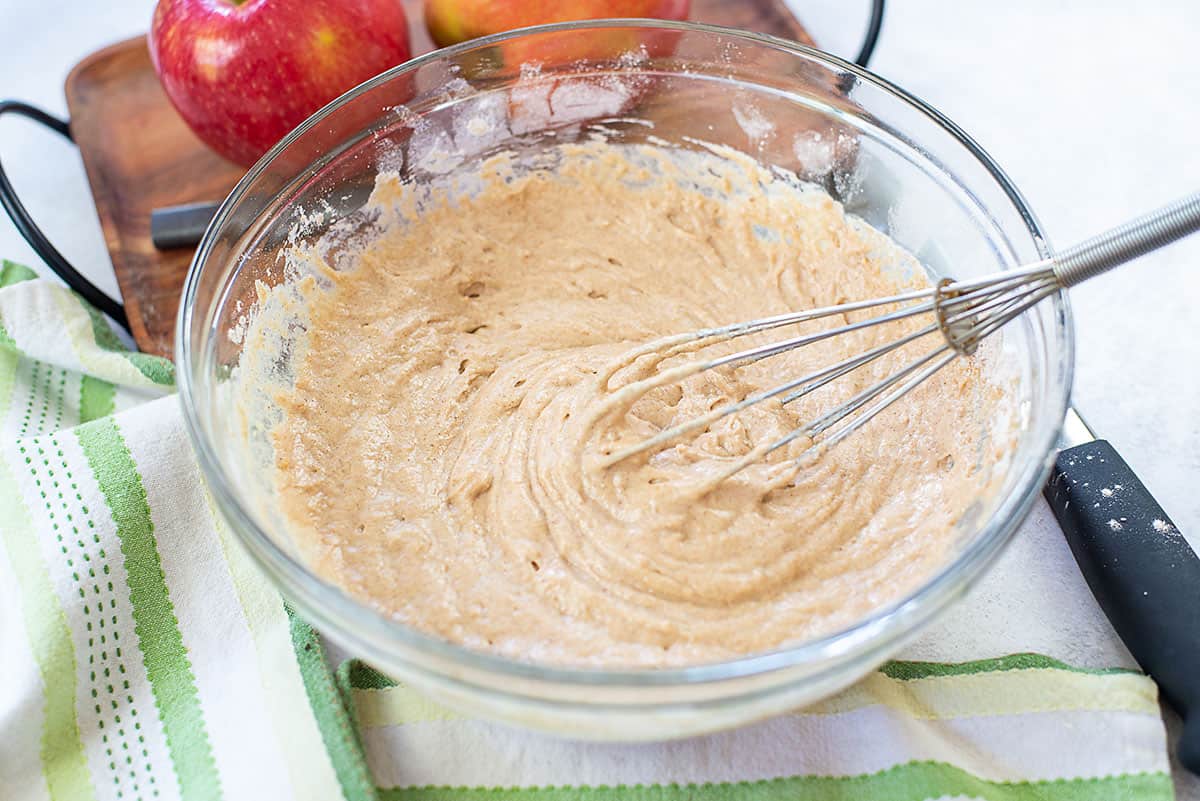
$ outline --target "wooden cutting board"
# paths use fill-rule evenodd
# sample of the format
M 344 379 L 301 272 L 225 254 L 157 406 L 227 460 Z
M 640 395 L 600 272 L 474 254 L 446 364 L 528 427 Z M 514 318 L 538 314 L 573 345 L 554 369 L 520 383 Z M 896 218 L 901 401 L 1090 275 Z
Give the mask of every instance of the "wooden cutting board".
M 227 194 L 245 171 L 214 154 L 189 131 L 168 102 L 152 68 L 144 38 L 138 37 L 103 49 L 80 62 L 68 76 L 65 87 L 73 135 L 79 147 L 98 211 L 98 215 L 134 337 L 143 351 L 171 357 L 173 350 L 173 334 L 181 287 L 193 254 L 192 249 L 156 250 L 150 241 L 150 215 L 153 208 L 191 202 L 219 200 Z M 773 34 L 812 45 L 812 39 L 781 0 L 693 0 L 692 19 Z M 404 0 L 412 31 L 414 55 L 433 50 L 416 0 Z

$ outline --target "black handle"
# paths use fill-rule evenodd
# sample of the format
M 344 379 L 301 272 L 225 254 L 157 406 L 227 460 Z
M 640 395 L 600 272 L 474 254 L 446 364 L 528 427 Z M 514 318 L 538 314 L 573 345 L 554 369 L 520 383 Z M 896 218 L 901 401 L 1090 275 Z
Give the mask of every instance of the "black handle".
M 859 51 L 854 60 L 857 65 L 866 68 L 868 65 L 877 44 L 882 26 L 885 4 L 885 0 L 872 0 L 872 6 L 867 30 L 864 35 L 864 39 Z
M 1079 566 L 1099 604 L 1138 663 L 1157 682 L 1165 698 L 1185 721 L 1177 752 L 1181 763 L 1194 773 L 1200 773 L 1200 559 L 1137 476 L 1107 441 L 1099 440 L 1060 452 L 1045 493 Z
M 220 205 L 213 202 L 200 202 L 154 209 L 151 214 L 151 239 L 154 246 L 159 249 L 186 247 L 198 244 Z
M 0 163 L 0 204 L 5 210 L 19 232 L 43 261 L 71 288 L 92 305 L 107 315 L 129 332 L 129 324 L 123 306 L 103 292 L 79 273 L 53 245 L 35 223 L 18 197 Z M 26 117 L 54 131 L 69 141 L 73 141 L 68 123 L 35 107 L 18 101 L 6 100 L 0 102 L 0 116 L 11 113 Z

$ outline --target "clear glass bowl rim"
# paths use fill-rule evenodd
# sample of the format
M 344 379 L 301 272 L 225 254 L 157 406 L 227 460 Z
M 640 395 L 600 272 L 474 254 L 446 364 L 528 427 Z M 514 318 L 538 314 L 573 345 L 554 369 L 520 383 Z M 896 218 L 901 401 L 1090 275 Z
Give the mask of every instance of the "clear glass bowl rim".
M 907 612 L 932 605 L 938 608 L 977 577 L 1025 518 L 1049 472 L 1051 459 L 1068 403 L 1074 363 L 1074 336 L 1067 296 L 1061 290 L 1050 299 L 1055 307 L 1053 334 L 1063 358 L 1057 364 L 1060 380 L 1053 382 L 1046 412 L 1055 423 L 1046 428 L 1035 450 L 1044 456 L 1016 466 L 1024 472 L 1015 491 L 1006 496 L 969 545 L 915 590 L 844 629 L 794 645 L 720 662 L 673 668 L 605 669 L 544 665 L 473 650 L 408 627 L 359 602 L 318 577 L 265 533 L 254 521 L 233 490 L 213 446 L 207 440 L 194 396 L 192 369 L 206 366 L 191 349 L 196 294 L 212 248 L 233 210 L 274 160 L 301 136 L 354 98 L 429 63 L 532 34 L 612 28 L 656 29 L 716 35 L 782 50 L 851 74 L 911 106 L 948 133 L 980 163 L 1012 203 L 1043 259 L 1050 256 L 1049 244 L 1038 221 L 1017 187 L 988 153 L 953 121 L 914 95 L 854 63 L 812 47 L 775 36 L 704 23 L 624 18 L 566 22 L 520 28 L 425 53 L 362 83 L 321 108 L 280 141 L 251 168 L 221 204 L 194 255 L 185 280 L 175 333 L 178 390 L 186 429 L 209 487 L 235 533 L 269 575 L 297 592 L 297 606 L 317 620 L 371 639 L 376 646 L 380 638 L 478 671 L 559 684 L 585 686 L 664 686 L 693 685 L 757 676 L 805 664 L 819 665 L 834 655 L 869 649 L 870 644 L 905 634 L 897 630 L 909 616 Z

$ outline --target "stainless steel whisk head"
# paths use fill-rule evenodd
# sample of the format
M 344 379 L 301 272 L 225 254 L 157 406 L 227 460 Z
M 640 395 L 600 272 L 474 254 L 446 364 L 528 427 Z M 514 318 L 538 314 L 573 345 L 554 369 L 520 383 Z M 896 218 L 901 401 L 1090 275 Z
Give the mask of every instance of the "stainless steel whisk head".
M 634 355 L 658 354 L 667 357 L 777 328 L 884 306 L 902 305 L 897 309 L 862 320 L 745 349 L 731 354 L 674 366 L 617 390 L 618 394 L 633 399 L 655 388 L 718 367 L 744 365 L 851 332 L 921 315 L 933 317 L 927 325 L 886 343 L 663 430 L 645 440 L 610 454 L 601 462 L 607 467 L 640 453 L 652 450 L 768 399 L 780 398 L 782 404 L 791 403 L 882 357 L 924 337 L 937 336 L 940 343 L 906 365 L 774 441 L 760 443 L 725 471 L 723 478 L 804 436 L 825 449 L 844 439 L 959 356 L 970 356 L 984 339 L 1049 296 L 1200 230 L 1200 193 L 1196 193 L 1032 265 L 967 281 L 942 280 L 937 286 L 893 295 L 763 318 L 661 338 L 638 349 Z

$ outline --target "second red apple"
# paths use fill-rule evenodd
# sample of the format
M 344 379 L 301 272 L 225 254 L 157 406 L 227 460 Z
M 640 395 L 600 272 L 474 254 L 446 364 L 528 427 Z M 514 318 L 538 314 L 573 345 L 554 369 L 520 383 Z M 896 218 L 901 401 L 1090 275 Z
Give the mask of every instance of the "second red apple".
M 576 20 L 625 17 L 682 20 L 687 18 L 690 8 L 690 0 L 426 0 L 424 8 L 426 23 L 433 39 L 441 47 L 491 34 L 527 26 Z

